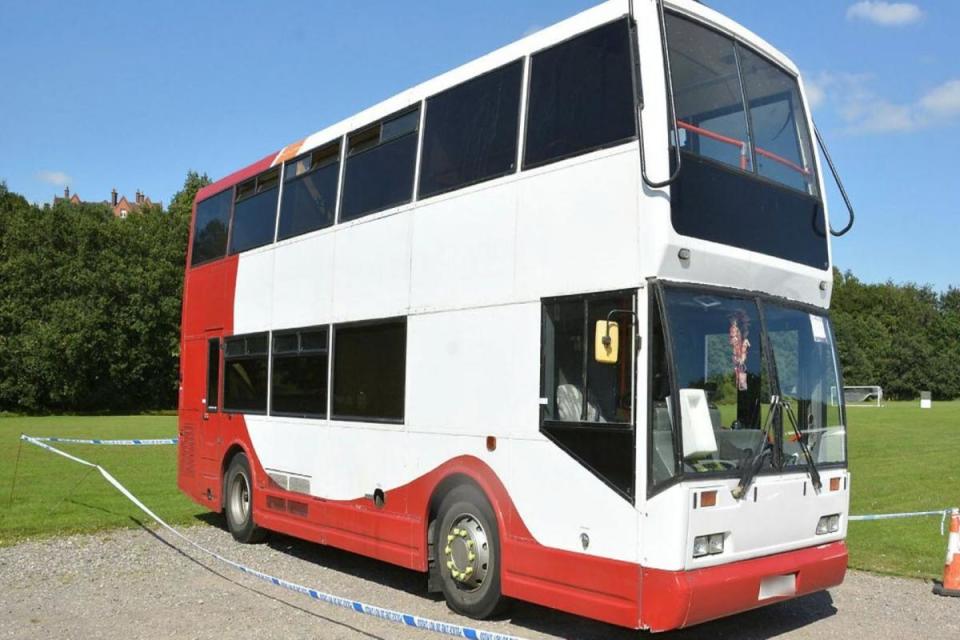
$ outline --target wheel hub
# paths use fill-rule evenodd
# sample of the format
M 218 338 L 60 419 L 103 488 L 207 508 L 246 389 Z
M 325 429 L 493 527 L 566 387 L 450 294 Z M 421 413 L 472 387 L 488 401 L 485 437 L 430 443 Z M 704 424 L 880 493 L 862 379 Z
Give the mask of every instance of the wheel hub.
M 456 519 L 447 533 L 444 548 L 445 565 L 451 576 L 460 588 L 471 591 L 481 588 L 489 569 L 490 555 L 489 542 L 483 528 L 477 520 L 469 515 L 462 515 Z
M 249 487 L 246 477 L 243 473 L 237 473 L 233 479 L 229 498 L 231 514 L 234 523 L 241 524 L 246 522 L 250 507 L 250 496 Z

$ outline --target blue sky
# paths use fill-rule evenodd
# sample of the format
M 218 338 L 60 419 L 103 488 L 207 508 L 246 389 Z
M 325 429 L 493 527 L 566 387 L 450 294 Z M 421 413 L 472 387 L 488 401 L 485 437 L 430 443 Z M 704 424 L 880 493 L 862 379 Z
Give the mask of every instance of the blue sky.
M 0 15 L 0 179 L 35 202 L 47 202 L 67 184 L 85 200 L 106 200 L 113 186 L 130 198 L 137 189 L 165 202 L 181 186 L 187 169 L 197 169 L 217 178 L 401 90 L 595 4 L 589 0 L 453 2 L 150 2 L 8 2 Z M 949 0 L 898 2 L 842 0 L 707 0 L 710 5 L 752 29 L 792 57 L 804 73 L 815 103 L 814 112 L 859 213 L 854 231 L 834 243 L 835 263 L 868 281 L 896 280 L 929 283 L 939 289 L 960 284 L 960 183 L 957 177 L 960 136 L 960 2 Z M 837 226 L 843 223 L 844 210 L 835 192 L 830 200 Z

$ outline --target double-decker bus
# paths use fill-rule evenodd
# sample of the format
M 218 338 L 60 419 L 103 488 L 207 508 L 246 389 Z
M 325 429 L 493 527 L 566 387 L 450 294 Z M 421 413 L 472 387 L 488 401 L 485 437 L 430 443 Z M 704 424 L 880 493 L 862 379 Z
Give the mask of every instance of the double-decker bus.
M 425 590 L 442 591 L 452 610 L 482 619 L 516 598 L 627 627 L 665 631 L 839 585 L 845 575 L 849 488 L 842 383 L 828 312 L 831 288 L 830 229 L 810 116 L 796 67 L 771 45 L 715 11 L 693 1 L 611 0 L 417 86 L 265 157 L 197 193 L 183 301 L 178 484 L 194 501 L 224 514 L 235 539 L 251 543 L 273 530 L 425 572 Z

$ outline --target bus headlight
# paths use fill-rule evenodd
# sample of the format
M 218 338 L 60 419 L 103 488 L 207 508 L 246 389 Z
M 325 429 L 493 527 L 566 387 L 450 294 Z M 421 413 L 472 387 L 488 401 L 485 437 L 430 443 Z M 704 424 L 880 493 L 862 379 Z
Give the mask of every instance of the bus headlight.
M 831 514 L 820 517 L 816 529 L 816 535 L 823 535 L 839 531 L 840 515 L 838 514 Z
M 722 553 L 724 549 L 724 533 L 713 534 L 695 537 L 693 548 L 693 557 L 697 558 L 709 555 L 714 555 Z

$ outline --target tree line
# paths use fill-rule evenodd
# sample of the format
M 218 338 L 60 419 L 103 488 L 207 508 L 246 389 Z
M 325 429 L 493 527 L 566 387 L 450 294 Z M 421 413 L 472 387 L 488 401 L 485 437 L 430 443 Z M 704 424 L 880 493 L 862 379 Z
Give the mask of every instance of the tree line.
M 908 399 L 917 397 L 921 391 L 931 391 L 935 399 L 950 399 L 960 397 L 960 288 L 952 286 L 940 294 L 928 286 L 888 282 L 880 284 L 863 283 L 850 272 L 835 271 L 831 312 L 845 384 L 850 385 L 881 385 L 886 398 Z
M 143 206 L 123 219 L 115 218 L 106 204 L 74 204 L 64 201 L 42 206 L 33 205 L 0 182 L 0 411 L 35 413 L 56 412 L 112 412 L 172 408 L 177 405 L 179 333 L 184 264 L 192 202 L 197 190 L 210 182 L 207 177 L 191 172 L 165 211 L 158 206 Z
M 181 297 L 191 209 L 196 192 L 211 181 L 192 171 L 166 209 L 145 206 L 122 220 L 114 217 L 107 205 L 58 202 L 54 205 L 34 206 L 0 182 L 0 411 L 35 413 L 54 412 L 112 412 L 175 408 L 177 402 Z M 888 398 L 910 398 L 927 389 L 940 399 L 960 398 L 960 287 L 938 293 L 928 286 L 892 283 L 866 284 L 850 273 L 834 272 L 832 317 L 846 384 L 880 384 Z

